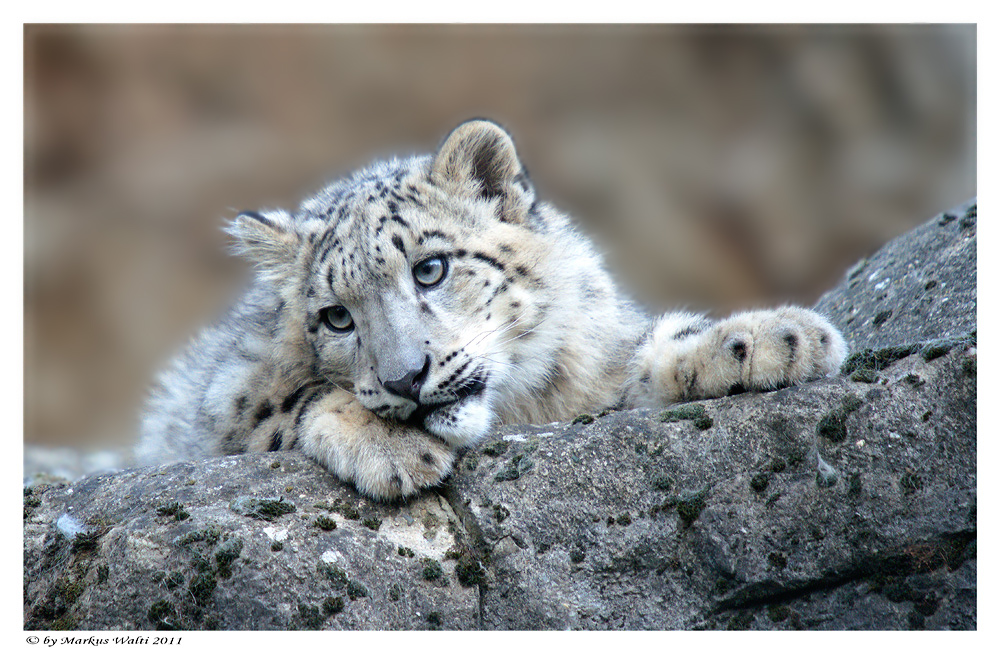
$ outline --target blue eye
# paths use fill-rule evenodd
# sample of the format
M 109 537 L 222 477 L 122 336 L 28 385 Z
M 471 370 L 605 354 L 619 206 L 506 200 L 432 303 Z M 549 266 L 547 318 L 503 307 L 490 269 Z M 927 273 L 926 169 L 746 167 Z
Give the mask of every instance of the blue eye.
M 320 317 L 324 324 L 332 331 L 339 333 L 345 333 L 351 331 L 354 326 L 354 321 L 349 311 L 344 307 L 340 305 L 330 307 L 326 307 L 320 311 Z
M 448 268 L 446 259 L 441 256 L 436 256 L 424 260 L 417 264 L 413 269 L 414 278 L 419 285 L 426 288 L 432 287 L 438 284 L 445 278 Z

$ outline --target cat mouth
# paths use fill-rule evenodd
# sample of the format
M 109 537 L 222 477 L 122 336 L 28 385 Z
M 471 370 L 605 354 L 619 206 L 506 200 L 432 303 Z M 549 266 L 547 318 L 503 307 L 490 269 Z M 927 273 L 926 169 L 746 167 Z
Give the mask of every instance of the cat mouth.
M 420 404 L 414 410 L 405 422 L 414 426 L 423 427 L 427 417 L 432 414 L 456 406 L 469 399 L 481 396 L 486 389 L 487 375 L 472 374 L 451 391 L 449 399 L 443 401 Z

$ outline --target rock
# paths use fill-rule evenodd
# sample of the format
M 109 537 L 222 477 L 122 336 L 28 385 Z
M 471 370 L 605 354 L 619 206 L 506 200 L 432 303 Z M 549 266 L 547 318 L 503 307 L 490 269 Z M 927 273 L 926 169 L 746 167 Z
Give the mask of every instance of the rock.
M 401 505 L 374 505 L 298 453 L 247 455 L 94 475 L 75 482 L 37 483 L 24 489 L 25 629 L 976 629 L 976 455 L 975 222 L 972 203 L 886 245 L 819 302 L 847 332 L 858 351 L 841 376 L 769 393 L 750 393 L 686 405 L 668 412 L 641 410 L 584 416 L 569 423 L 504 427 L 462 458 L 447 485 Z
M 875 384 L 833 379 L 781 391 L 700 402 L 715 424 L 703 431 L 692 422 L 662 422 L 656 411 L 613 413 L 582 427 L 564 424 L 506 429 L 484 447 L 509 446 L 499 457 L 479 455 L 474 474 L 460 474 L 453 483 L 459 513 L 472 532 L 478 530 L 490 559 L 482 601 L 484 628 L 682 629 L 695 628 L 743 628 L 906 629 L 921 600 L 945 607 L 959 602 L 958 617 L 939 624 L 948 628 L 974 628 L 975 528 L 975 375 L 968 372 L 969 352 L 957 350 L 929 362 L 914 354 L 890 366 Z M 514 481 L 494 481 L 517 460 L 534 462 L 529 472 Z M 839 414 L 845 426 L 836 436 L 818 433 L 824 417 Z M 923 590 L 892 597 L 884 589 L 913 583 L 912 576 L 922 576 Z
M 454 556 L 463 541 L 454 513 L 439 494 L 428 494 L 405 506 L 381 507 L 361 498 L 304 456 L 271 454 L 221 458 L 92 476 L 74 483 L 30 488 L 25 492 L 25 561 L 27 577 L 25 629 L 314 629 L 333 626 L 350 629 L 469 629 L 477 627 L 478 589 L 457 582 Z M 90 530 L 70 537 L 53 524 L 65 514 Z M 428 580 L 425 571 L 430 560 L 438 564 L 439 578 Z

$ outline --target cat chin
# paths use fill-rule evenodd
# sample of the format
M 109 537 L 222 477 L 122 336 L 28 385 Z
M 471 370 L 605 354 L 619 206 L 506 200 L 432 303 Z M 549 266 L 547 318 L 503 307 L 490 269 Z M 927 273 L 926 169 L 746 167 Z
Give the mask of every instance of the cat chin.
M 485 397 L 480 395 L 465 399 L 432 412 L 424 418 L 424 428 L 430 433 L 436 436 L 455 448 L 468 447 L 476 443 L 484 437 L 494 422 L 494 416 Z

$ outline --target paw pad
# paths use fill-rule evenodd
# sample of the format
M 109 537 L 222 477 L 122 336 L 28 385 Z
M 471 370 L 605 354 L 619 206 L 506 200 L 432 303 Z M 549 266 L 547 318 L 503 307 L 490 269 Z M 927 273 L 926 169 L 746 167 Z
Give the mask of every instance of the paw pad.
M 795 357 L 799 342 L 798 336 L 790 331 L 783 334 L 782 339 L 788 347 L 791 353 L 792 358 Z
M 739 340 L 733 342 L 728 346 L 734 358 L 742 363 L 747 358 L 747 345 L 745 341 Z

